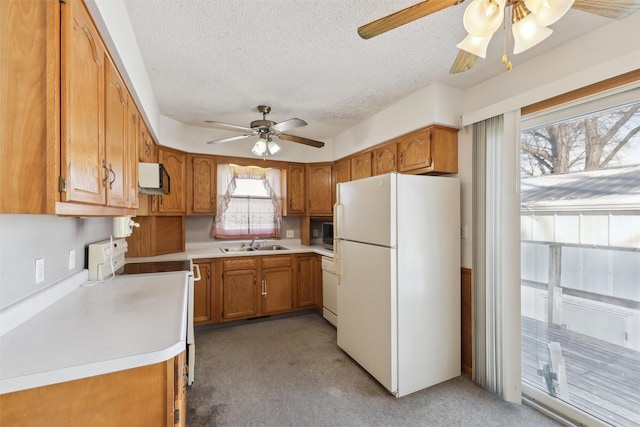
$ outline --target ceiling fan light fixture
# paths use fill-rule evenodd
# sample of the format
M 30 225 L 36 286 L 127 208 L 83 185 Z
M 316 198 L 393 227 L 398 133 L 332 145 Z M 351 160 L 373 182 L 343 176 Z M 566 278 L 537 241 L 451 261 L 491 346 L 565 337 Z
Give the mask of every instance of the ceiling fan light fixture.
M 468 34 L 467 37 L 456 46 L 457 48 L 465 51 L 482 58 L 486 58 L 486 54 L 489 42 L 491 41 L 493 34 L 483 37 L 479 37 Z
M 260 137 L 252 149 L 252 153 L 258 156 L 264 156 L 267 151 L 267 140 L 262 137 Z
M 565 15 L 572 6 L 575 0 L 523 0 L 526 6 L 536 17 L 538 23 L 542 26 L 548 26 L 556 22 Z
M 275 142 L 270 139 L 269 139 L 267 143 L 267 149 L 270 155 L 273 155 L 277 153 L 281 148 Z
M 514 48 L 513 53 L 518 54 L 525 51 L 541 42 L 551 35 L 553 30 L 538 24 L 535 15 L 530 14 L 511 25 L 514 38 Z
M 464 12 L 463 21 L 464 27 L 469 34 L 478 37 L 485 37 L 491 35 L 501 26 L 504 15 L 504 8 L 506 0 L 473 0 L 467 7 Z

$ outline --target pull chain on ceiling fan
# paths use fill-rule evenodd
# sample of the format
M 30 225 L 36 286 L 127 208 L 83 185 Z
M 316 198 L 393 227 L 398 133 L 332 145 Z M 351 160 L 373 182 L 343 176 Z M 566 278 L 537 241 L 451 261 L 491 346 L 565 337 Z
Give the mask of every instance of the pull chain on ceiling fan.
M 520 53 L 536 45 L 551 35 L 552 31 L 548 26 L 559 20 L 571 8 L 614 19 L 625 18 L 640 9 L 640 0 L 472 0 L 465 11 L 463 23 L 469 35 L 456 46 L 460 51 L 450 71 L 452 74 L 470 70 L 475 64 L 478 57 L 485 58 L 487 48 L 493 34 L 499 27 L 505 17 L 505 7 L 511 7 L 511 26 L 514 42 L 514 54 Z M 358 34 L 365 39 L 374 37 L 418 19 L 459 4 L 466 0 L 426 0 L 357 28 Z

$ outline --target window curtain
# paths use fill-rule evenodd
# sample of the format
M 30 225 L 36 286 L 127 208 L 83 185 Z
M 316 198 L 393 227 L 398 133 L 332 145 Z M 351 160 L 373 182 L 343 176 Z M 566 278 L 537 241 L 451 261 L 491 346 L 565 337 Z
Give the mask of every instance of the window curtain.
M 267 169 L 249 166 L 245 167 L 229 164 L 217 166 L 217 211 L 211 233 L 211 237 L 224 238 L 239 238 L 248 236 L 257 237 L 280 237 L 280 232 L 282 217 L 280 202 L 281 194 L 281 173 L 279 169 Z M 267 194 L 268 198 L 254 198 L 248 197 L 236 198 L 232 197 L 236 188 L 236 179 L 253 179 L 262 181 Z
M 473 381 L 510 402 L 521 403 L 520 354 L 520 252 L 519 239 L 520 235 L 519 188 L 519 113 L 515 112 L 488 119 L 473 125 L 473 293 L 472 297 L 473 311 Z

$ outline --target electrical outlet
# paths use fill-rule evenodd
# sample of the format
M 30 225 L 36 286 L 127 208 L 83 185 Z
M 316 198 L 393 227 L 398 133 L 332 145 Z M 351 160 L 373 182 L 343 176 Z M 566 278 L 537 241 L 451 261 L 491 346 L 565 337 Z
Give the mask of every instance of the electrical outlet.
M 318 237 L 318 229 L 313 229 L 313 237 Z
M 74 251 L 73 249 L 69 251 L 68 265 L 68 269 L 71 270 L 75 268 L 75 249 Z
M 286 230 L 286 238 L 294 238 L 294 230 Z
M 35 283 L 38 284 L 43 282 L 45 278 L 44 267 L 44 258 L 40 258 L 35 260 Z
M 467 239 L 467 225 L 463 225 L 460 230 L 460 233 L 461 239 Z

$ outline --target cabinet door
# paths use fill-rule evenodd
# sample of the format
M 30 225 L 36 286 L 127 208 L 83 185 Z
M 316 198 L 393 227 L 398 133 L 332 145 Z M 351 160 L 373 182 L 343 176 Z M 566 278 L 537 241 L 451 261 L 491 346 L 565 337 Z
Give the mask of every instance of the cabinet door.
M 287 182 L 287 208 L 286 215 L 304 215 L 306 212 L 306 206 L 305 165 L 292 165 L 288 167 Z
M 296 299 L 296 307 L 300 308 L 314 305 L 315 295 L 315 276 L 314 272 L 315 264 L 315 256 L 299 256 L 297 259 L 297 276 Z
M 262 314 L 269 314 L 290 311 L 292 307 L 292 291 L 291 268 L 289 265 L 284 267 L 278 267 L 263 269 L 262 293 Z
M 378 148 L 373 151 L 373 175 L 379 175 L 397 171 L 397 143 L 390 143 L 382 146 L 383 147 Z
M 238 270 L 224 271 L 223 278 L 223 290 L 222 294 L 223 304 L 223 312 L 222 314 L 223 320 L 230 320 L 244 318 L 254 316 L 258 314 L 256 285 L 257 277 L 255 268 L 250 270 Z
M 128 128 L 128 95 L 127 90 L 115 66 L 110 59 L 106 59 L 105 111 L 105 133 L 106 159 L 108 171 L 107 188 L 107 206 L 127 207 L 127 196 L 129 195 L 127 174 L 128 170 Z
M 323 309 L 323 290 L 322 267 L 322 260 L 321 256 L 314 256 L 313 261 L 313 265 L 312 269 L 314 280 L 314 304 L 316 309 L 321 313 Z
M 347 158 L 336 162 L 333 167 L 333 177 L 334 181 L 333 194 L 333 203 L 336 203 L 336 188 L 337 184 L 350 181 L 351 177 L 351 161 Z
M 104 149 L 104 83 L 106 52 L 100 37 L 83 2 L 74 1 L 62 6 L 62 45 L 61 60 L 62 64 L 61 151 L 61 174 L 66 183 L 66 191 L 61 194 L 61 200 L 104 205 L 106 201 L 105 183 L 108 175 Z
M 186 153 L 175 151 L 162 148 L 158 150 L 158 159 L 159 163 L 163 164 L 170 178 L 170 194 L 162 196 L 160 196 L 159 212 L 164 213 L 179 213 L 186 214 L 185 186 L 186 178 Z
M 191 212 L 195 214 L 215 214 L 216 210 L 216 165 L 213 157 L 193 156 L 191 160 L 192 179 L 191 180 L 191 202 L 190 204 Z
M 398 172 L 407 172 L 431 167 L 431 149 L 430 142 L 431 132 L 429 127 L 406 135 L 399 138 L 398 146 L 400 162 Z
M 198 325 L 210 323 L 212 320 L 212 309 L 211 262 L 202 262 L 198 261 L 193 264 L 198 266 L 200 271 L 200 281 L 194 281 L 194 306 L 193 310 L 194 320 L 194 325 Z
M 152 136 L 148 128 L 141 115 L 139 114 L 140 119 L 139 128 L 140 126 L 139 145 L 138 153 L 139 155 L 139 161 L 142 162 L 153 163 L 157 161 L 157 148 L 155 144 Z
M 131 208 L 136 208 L 139 206 L 138 185 L 138 159 L 139 161 L 138 151 L 140 131 L 139 127 L 140 121 L 140 116 L 133 100 L 129 94 L 128 101 L 128 112 L 127 135 L 127 189 L 128 193 L 127 200 L 127 206 Z
M 313 165 L 307 165 L 308 190 L 307 193 L 309 202 L 308 205 L 308 215 L 331 215 L 333 206 L 332 199 L 332 168 L 331 164 L 321 164 Z
M 355 180 L 372 176 L 371 175 L 371 152 L 367 152 L 356 156 L 351 159 L 351 179 Z

